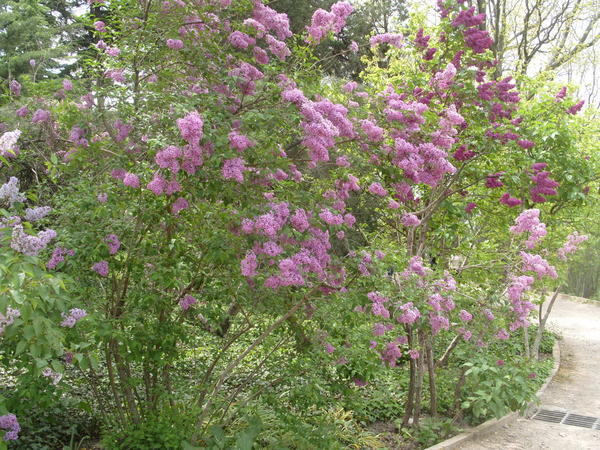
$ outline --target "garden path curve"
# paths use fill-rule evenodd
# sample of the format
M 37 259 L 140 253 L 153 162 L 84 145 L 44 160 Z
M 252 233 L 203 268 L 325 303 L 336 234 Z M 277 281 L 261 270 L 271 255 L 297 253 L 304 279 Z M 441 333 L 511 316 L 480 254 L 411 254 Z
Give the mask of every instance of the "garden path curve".
M 561 352 L 560 369 L 541 397 L 539 408 L 566 411 L 587 416 L 600 417 L 600 302 L 593 302 L 575 297 L 560 295 L 557 299 L 549 319 L 548 329 L 562 333 L 563 338 L 560 342 Z M 514 423 L 505 426 L 494 433 L 459 447 L 464 450 L 492 449 L 499 450 L 535 450 L 539 449 L 566 450 L 600 450 L 600 429 L 590 429 L 551 423 L 519 417 Z

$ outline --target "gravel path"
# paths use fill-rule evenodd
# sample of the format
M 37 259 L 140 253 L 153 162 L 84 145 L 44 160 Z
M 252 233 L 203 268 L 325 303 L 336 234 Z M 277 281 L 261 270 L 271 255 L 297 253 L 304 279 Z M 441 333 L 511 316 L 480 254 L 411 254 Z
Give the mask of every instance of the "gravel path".
M 564 338 L 560 341 L 561 359 L 560 369 L 551 383 L 541 397 L 541 408 L 567 411 L 589 416 L 600 417 L 600 302 L 589 302 L 578 298 L 561 295 L 557 300 L 549 319 L 548 328 L 560 332 Z M 568 450 L 600 450 L 600 431 L 566 425 L 519 418 L 516 422 L 480 440 L 468 443 L 458 448 L 465 450 L 487 449 L 508 450 L 526 450 L 545 449 Z

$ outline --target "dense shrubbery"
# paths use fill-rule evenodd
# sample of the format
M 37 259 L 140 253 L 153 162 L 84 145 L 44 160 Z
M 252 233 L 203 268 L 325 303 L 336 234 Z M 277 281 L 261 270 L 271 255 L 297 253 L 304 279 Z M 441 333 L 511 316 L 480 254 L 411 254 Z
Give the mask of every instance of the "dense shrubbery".
M 483 18 L 453 1 L 440 2 L 441 24 L 434 29 L 373 36 L 361 83 L 324 77 L 314 63 L 315 46 L 339 33 L 354 8 L 344 1 L 316 12 L 305 36 L 292 36 L 286 17 L 258 1 L 166 2 L 115 0 L 93 6 L 105 18 L 87 17 L 96 42 L 80 79 L 36 83 L 24 76 L 7 84 L 2 118 L 6 132 L 0 138 L 1 208 L 0 369 L 12 379 L 0 401 L 0 425 L 8 442 L 19 435 L 33 449 L 42 423 L 57 423 L 30 414 L 21 402 L 28 397 L 40 403 L 41 417 L 65 404 L 82 408 L 86 424 L 72 418 L 57 426 L 49 446 L 90 436 L 94 419 L 102 425 L 101 443 L 107 448 L 251 448 L 255 441 L 260 447 L 333 448 L 356 443 L 371 448 L 382 444 L 373 423 L 393 422 L 398 438 L 430 444 L 434 435 L 449 434 L 460 419 L 479 420 L 525 405 L 536 388 L 527 376 L 538 370 L 536 333 L 527 330 L 538 303 L 556 286 L 560 265 L 585 239 L 563 220 L 587 202 L 596 164 L 592 148 L 578 148 L 579 104 L 560 90 L 553 92 L 526 80 L 527 99 L 522 101 L 511 79 L 490 80 L 489 35 L 477 27 Z

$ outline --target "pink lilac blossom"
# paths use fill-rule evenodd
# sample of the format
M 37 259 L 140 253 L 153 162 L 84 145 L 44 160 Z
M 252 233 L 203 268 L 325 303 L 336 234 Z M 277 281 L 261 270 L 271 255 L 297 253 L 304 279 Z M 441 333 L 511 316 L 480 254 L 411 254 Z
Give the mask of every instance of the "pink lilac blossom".
M 61 326 L 71 328 L 80 320 L 86 316 L 87 316 L 87 312 L 85 310 L 77 308 L 72 308 L 68 314 L 62 313 L 63 321 L 61 322 Z
M 236 30 L 229 35 L 227 41 L 234 47 L 240 49 L 246 49 L 250 46 L 251 47 L 257 43 L 255 39 L 240 31 Z
M 179 305 L 183 311 L 187 311 L 189 309 L 195 304 L 197 303 L 197 299 L 190 295 L 186 295 L 179 301 Z
M 548 276 L 552 278 L 557 278 L 558 276 L 554 266 L 549 265 L 548 261 L 543 258 L 539 255 L 535 255 L 522 251 L 520 253 L 523 263 L 523 271 L 534 271 L 540 279 L 543 276 Z
M 236 130 L 231 131 L 228 136 L 230 146 L 240 152 L 242 152 L 248 148 L 252 147 L 254 144 L 247 136 L 240 133 Z
M 167 184 L 166 180 L 159 174 L 157 173 L 156 172 L 152 180 L 146 185 L 147 189 L 153 192 L 156 196 L 163 194 L 166 188 Z
M 421 314 L 419 310 L 415 306 L 414 308 L 413 302 L 408 302 L 399 308 L 404 312 L 396 319 L 400 323 L 407 324 L 411 324 L 417 321 Z
M 101 203 L 106 203 L 108 197 L 106 193 L 100 193 L 99 195 L 98 193 L 97 200 Z
M 124 69 L 109 69 L 104 72 L 104 76 L 107 78 L 111 79 L 114 81 L 121 83 L 125 83 Z
M 123 178 L 123 181 L 124 185 L 133 188 L 139 188 L 140 186 L 140 181 L 138 176 L 134 174 L 127 172 Z
M 189 207 L 189 203 L 188 202 L 185 198 L 182 197 L 178 197 L 174 202 L 171 207 L 171 210 L 172 214 L 177 215 L 179 214 L 179 212 Z
M 397 360 L 402 354 L 396 342 L 390 342 L 386 344 L 385 349 L 381 353 L 381 357 L 382 361 L 387 364 L 391 367 L 395 367 Z
M 385 43 L 397 48 L 402 48 L 404 39 L 404 35 L 397 33 L 386 33 L 382 34 L 379 34 L 371 37 L 370 40 L 371 49 L 380 44 Z
M 401 219 L 402 224 L 406 227 L 415 227 L 421 224 L 421 220 L 415 215 L 411 213 L 404 213 Z
M 505 340 L 509 339 L 510 336 L 508 332 L 504 329 L 500 329 L 496 334 L 495 337 L 500 340 Z
M 120 49 L 117 47 L 107 47 L 105 51 L 107 55 L 114 57 L 116 57 L 120 55 Z
M 495 317 L 493 313 L 490 309 L 486 308 L 483 311 L 484 316 L 489 320 L 491 321 L 495 319 Z
M 558 249 L 558 257 L 562 260 L 567 260 L 567 255 L 576 252 L 580 244 L 588 240 L 589 236 L 585 235 L 581 235 L 576 231 L 567 237 L 567 241 L 562 248 Z
M 373 326 L 372 334 L 375 336 L 383 336 L 387 330 L 387 328 L 384 324 L 380 323 L 375 323 Z
M 121 244 L 118 237 L 114 234 L 109 234 L 104 238 L 104 242 L 107 244 L 109 251 L 109 255 L 113 255 L 117 253 L 121 245 Z
M 252 278 L 258 275 L 256 269 L 258 268 L 257 255 L 251 251 L 246 254 L 245 258 L 241 262 L 241 272 L 243 276 L 247 277 Z
M 166 44 L 170 49 L 175 50 L 181 50 L 184 46 L 184 44 L 182 40 L 176 39 L 167 39 Z
M 411 359 L 415 360 L 419 358 L 420 356 L 419 350 L 415 349 L 410 349 L 408 352 L 409 355 Z
M 339 33 L 346 24 L 346 20 L 353 10 L 352 4 L 342 1 L 332 5 L 330 12 L 318 8 L 314 13 L 311 20 L 311 25 L 307 29 L 311 41 L 317 44 L 326 36 L 331 32 L 335 34 Z
M 468 322 L 472 320 L 473 319 L 473 315 L 469 313 L 469 312 L 465 310 L 461 310 L 459 313 L 459 317 L 461 321 L 466 322 Z
M 96 30 L 97 31 L 102 32 L 106 32 L 105 24 L 104 22 L 99 20 L 100 21 L 95 21 L 93 25 Z
M 436 73 L 432 81 L 434 85 L 438 87 L 440 90 L 444 91 L 448 89 L 453 83 L 454 78 L 457 72 L 456 67 L 451 63 L 449 63 L 444 70 Z
M 243 183 L 244 179 L 243 172 L 247 169 L 245 165 L 245 161 L 241 158 L 232 158 L 234 159 L 225 160 L 223 166 L 222 170 L 222 174 L 225 179 L 229 179 L 237 181 L 239 183 Z
M 432 331 L 433 335 L 437 335 L 442 329 L 449 330 L 450 326 L 449 320 L 445 317 L 441 315 L 437 314 L 430 314 L 429 321 Z
M 155 161 L 159 167 L 164 168 L 169 168 L 173 173 L 177 173 L 180 169 L 179 158 L 183 156 L 182 150 L 178 147 L 172 145 L 163 149 L 157 153 L 155 157 Z
M 388 193 L 379 182 L 373 182 L 369 187 L 368 189 L 372 194 L 380 196 L 386 196 Z
M 104 277 L 108 276 L 109 270 L 109 266 L 107 261 L 101 261 L 96 263 L 92 266 L 92 270 L 93 270 L 100 275 Z
M 196 111 L 192 111 L 184 117 L 176 120 L 177 126 L 183 139 L 191 145 L 199 146 L 199 142 L 203 135 L 203 127 L 204 123 L 200 114 Z
M 257 46 L 253 48 L 253 53 L 255 60 L 258 64 L 268 64 L 270 60 L 266 52 L 261 48 Z
M 265 5 L 261 2 L 255 2 L 255 7 L 253 11 L 253 18 L 254 22 L 250 23 L 260 32 L 269 31 L 274 31 L 278 38 L 284 40 L 287 38 L 292 36 L 292 32 L 290 30 L 288 16 L 283 13 L 278 13 L 273 9 Z
M 267 35 L 265 39 L 268 45 L 270 52 L 274 55 L 281 61 L 285 61 L 286 58 L 292 54 L 288 47 L 286 43 L 277 39 L 270 35 Z
M 514 234 L 519 234 L 527 232 L 529 233 L 529 237 L 525 244 L 527 248 L 532 249 L 547 233 L 545 224 L 539 220 L 539 215 L 540 213 L 539 209 L 530 209 L 522 212 L 515 220 L 515 225 L 511 226 L 509 230 Z
M 384 136 L 384 129 L 376 125 L 376 123 L 367 119 L 361 120 L 361 128 L 365 133 L 370 141 L 375 142 L 379 142 L 383 140 Z
M 352 41 L 347 49 L 351 52 L 357 54 L 359 50 L 359 48 L 358 44 L 354 41 Z

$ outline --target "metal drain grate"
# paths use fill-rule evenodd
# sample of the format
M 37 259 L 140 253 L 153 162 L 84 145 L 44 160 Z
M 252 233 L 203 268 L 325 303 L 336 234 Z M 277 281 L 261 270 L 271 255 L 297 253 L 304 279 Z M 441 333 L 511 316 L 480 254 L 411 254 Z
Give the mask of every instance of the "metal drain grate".
M 598 418 L 594 417 L 586 416 L 575 414 L 569 414 L 567 418 L 564 420 L 563 424 L 592 429 Z
M 554 423 L 561 423 L 567 414 L 566 412 L 541 409 L 531 418 L 537 420 Z
M 531 419 L 536 420 L 547 422 L 574 426 L 592 429 L 600 429 L 600 418 L 596 417 L 580 415 L 563 411 L 540 409 L 536 413 Z

